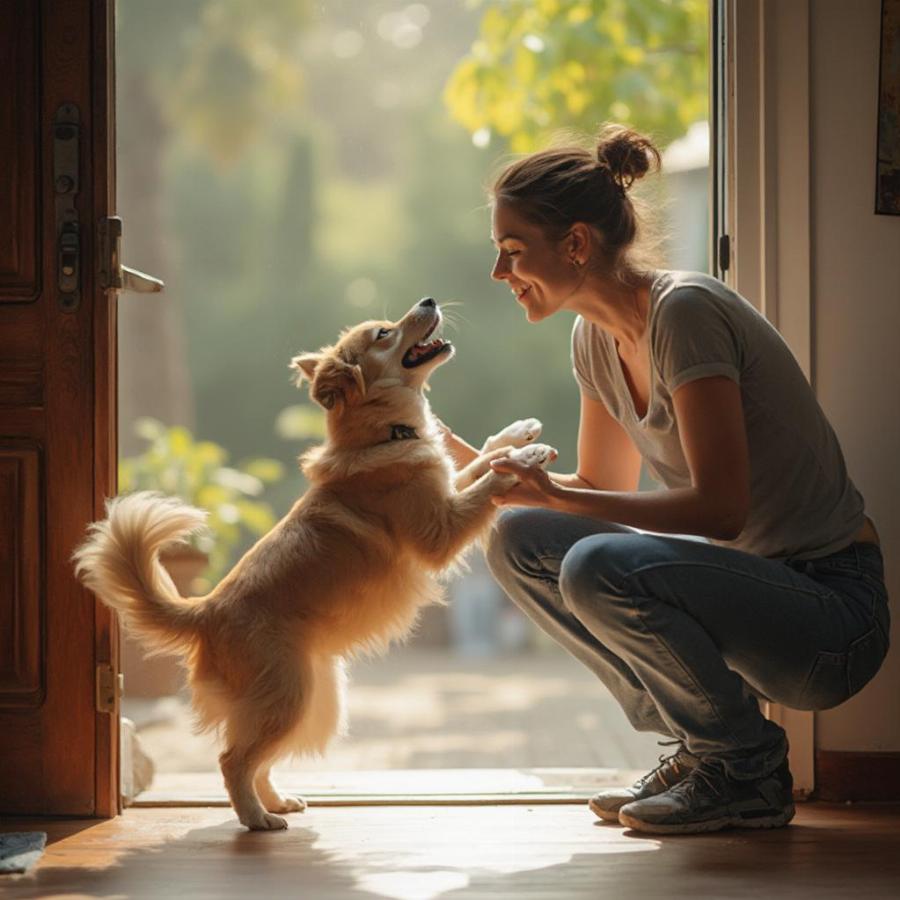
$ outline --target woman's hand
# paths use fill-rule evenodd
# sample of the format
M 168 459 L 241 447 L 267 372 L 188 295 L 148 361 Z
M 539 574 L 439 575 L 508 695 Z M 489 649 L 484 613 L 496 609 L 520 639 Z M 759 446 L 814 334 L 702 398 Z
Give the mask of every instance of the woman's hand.
M 546 471 L 537 466 L 531 466 L 507 457 L 501 457 L 491 462 L 491 468 L 495 471 L 514 475 L 519 478 L 519 483 L 504 494 L 491 497 L 495 506 L 525 506 L 550 507 L 559 494 L 560 489 L 552 480 Z

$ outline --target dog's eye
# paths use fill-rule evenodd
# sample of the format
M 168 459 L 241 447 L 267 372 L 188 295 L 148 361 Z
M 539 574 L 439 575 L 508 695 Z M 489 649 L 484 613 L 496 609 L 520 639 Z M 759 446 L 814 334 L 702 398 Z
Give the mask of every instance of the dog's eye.
M 391 333 L 391 329 L 380 328 L 376 336 L 376 340 L 379 340 Z

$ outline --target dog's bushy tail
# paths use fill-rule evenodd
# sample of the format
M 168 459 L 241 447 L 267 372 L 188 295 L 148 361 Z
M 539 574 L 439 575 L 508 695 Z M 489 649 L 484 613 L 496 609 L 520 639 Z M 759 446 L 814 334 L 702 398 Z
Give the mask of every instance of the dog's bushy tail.
M 185 652 L 195 641 L 203 605 L 186 601 L 180 597 L 170 576 L 159 562 L 159 551 L 166 545 L 184 538 L 205 525 L 206 513 L 175 499 L 151 492 L 138 492 L 107 501 L 107 518 L 90 526 L 87 539 L 73 554 L 77 576 L 107 604 L 119 613 L 127 630 L 145 644 L 149 654 Z

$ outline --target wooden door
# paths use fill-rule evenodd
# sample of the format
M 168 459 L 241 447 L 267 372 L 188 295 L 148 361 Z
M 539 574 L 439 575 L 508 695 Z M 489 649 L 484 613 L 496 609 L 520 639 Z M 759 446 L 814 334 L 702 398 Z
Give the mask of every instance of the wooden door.
M 0 285 L 0 597 L 0 812 L 112 816 L 118 809 L 117 745 L 118 703 L 107 677 L 98 693 L 98 673 L 116 672 L 116 634 L 109 613 L 74 580 L 70 556 L 90 521 L 102 514 L 104 497 L 115 492 L 115 299 L 98 286 L 97 222 L 113 212 L 114 166 L 112 35 L 113 0 L 4 0 L 0 5 Z M 68 250 L 60 256 L 61 237 Z

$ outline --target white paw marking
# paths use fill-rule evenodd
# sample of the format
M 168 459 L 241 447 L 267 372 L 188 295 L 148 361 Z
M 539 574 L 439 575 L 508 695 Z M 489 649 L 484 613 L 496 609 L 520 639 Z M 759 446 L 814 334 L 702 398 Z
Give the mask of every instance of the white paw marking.
M 515 460 L 528 466 L 535 466 L 542 467 L 557 458 L 557 451 L 548 445 L 539 443 L 540 444 L 532 444 L 511 450 L 508 454 L 509 458 Z
M 536 439 L 542 432 L 542 424 L 537 418 L 528 418 L 514 422 L 503 429 L 496 435 L 489 439 L 486 445 L 485 450 L 494 449 L 505 446 L 521 447 Z

